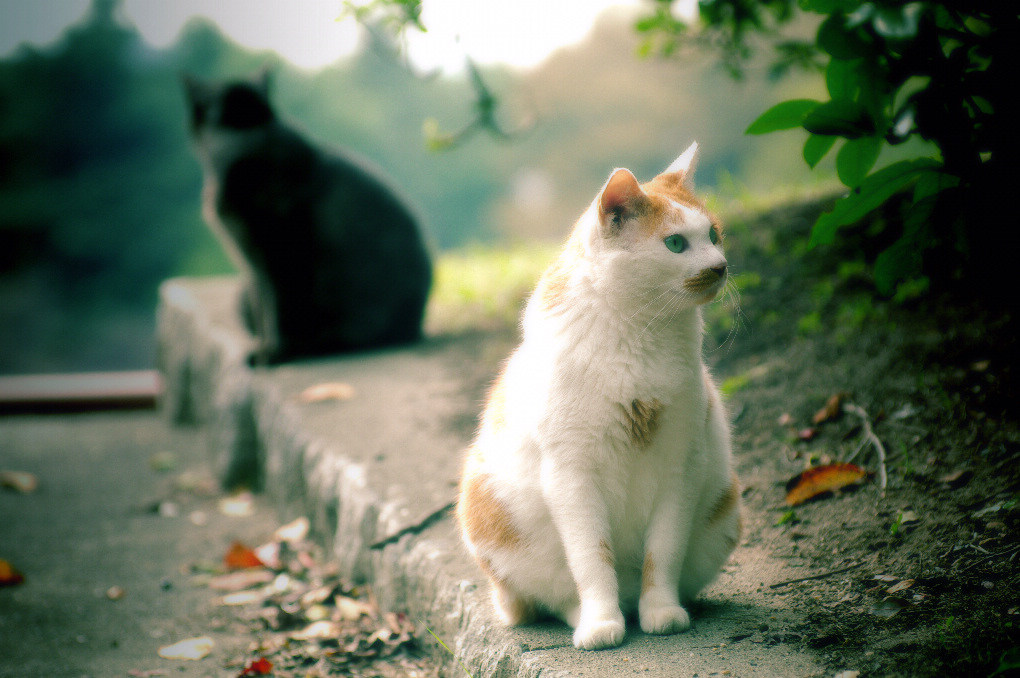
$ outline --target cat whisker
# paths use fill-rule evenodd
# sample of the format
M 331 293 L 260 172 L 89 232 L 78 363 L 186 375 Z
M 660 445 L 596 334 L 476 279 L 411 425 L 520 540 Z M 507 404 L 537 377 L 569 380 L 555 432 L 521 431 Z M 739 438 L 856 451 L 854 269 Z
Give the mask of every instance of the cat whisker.
M 672 295 L 668 296 L 660 309 L 652 316 L 641 330 L 641 334 L 645 334 L 649 329 L 662 315 L 675 301 L 676 292 L 672 289 L 668 289 L 662 294 L 661 294 L 656 298 L 660 298 L 668 293 L 672 293 Z
M 664 285 L 659 287 L 663 290 L 648 300 L 627 317 L 628 321 L 632 320 L 638 316 L 643 311 L 666 295 L 674 291 L 670 285 Z M 660 288 L 652 288 L 656 290 Z
M 743 313 L 740 304 L 740 294 L 739 289 L 731 277 L 728 277 L 723 289 L 723 292 L 719 301 L 723 303 L 731 303 L 734 315 L 729 330 L 725 339 L 717 347 L 705 351 L 706 354 L 712 354 L 719 350 L 731 348 L 735 343 L 736 337 L 742 328 L 746 323 L 746 317 Z

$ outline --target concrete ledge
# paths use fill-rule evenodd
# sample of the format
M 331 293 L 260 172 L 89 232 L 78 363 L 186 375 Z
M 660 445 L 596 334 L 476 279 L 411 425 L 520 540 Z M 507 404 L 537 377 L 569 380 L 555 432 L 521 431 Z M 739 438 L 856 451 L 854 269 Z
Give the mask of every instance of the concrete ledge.
M 226 484 L 246 483 L 267 493 L 287 516 L 308 515 L 315 534 L 331 551 L 348 578 L 371 582 L 382 606 L 406 611 L 423 622 L 450 646 L 474 677 L 618 676 L 623 675 L 676 676 L 728 671 L 735 676 L 807 676 L 821 671 L 815 659 L 781 645 L 743 643 L 739 650 L 726 650 L 734 638 L 762 627 L 790 622 L 761 593 L 763 581 L 776 581 L 784 573 L 751 547 L 741 548 L 718 582 L 706 593 L 707 603 L 694 610 L 695 628 L 672 637 L 645 636 L 632 624 L 622 647 L 588 654 L 572 648 L 569 628 L 552 623 L 515 629 L 502 628 L 492 614 L 482 576 L 461 545 L 447 506 L 454 500 L 462 453 L 472 434 L 483 386 L 507 348 L 479 335 L 432 338 L 414 347 L 253 369 L 244 362 L 250 340 L 235 312 L 240 286 L 234 278 L 172 279 L 161 286 L 158 313 L 159 365 L 166 383 L 162 406 L 171 422 L 203 425 L 221 477 Z M 341 381 L 355 389 L 350 399 L 304 402 L 299 396 L 308 386 Z M 439 651 L 449 675 L 464 675 L 457 661 Z

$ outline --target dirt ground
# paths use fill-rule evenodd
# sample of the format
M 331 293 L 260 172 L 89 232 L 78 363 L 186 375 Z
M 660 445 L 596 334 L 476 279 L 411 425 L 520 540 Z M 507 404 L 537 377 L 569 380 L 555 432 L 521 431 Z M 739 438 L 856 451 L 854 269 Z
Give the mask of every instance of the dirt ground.
M 754 594 L 785 609 L 784 623 L 742 632 L 729 641 L 731 652 L 740 644 L 789 645 L 820 657 L 830 676 L 1020 676 L 1020 505 L 1020 432 L 1015 411 L 1016 321 L 1004 289 L 968 290 L 953 283 L 896 301 L 877 296 L 864 259 L 883 240 L 865 226 L 840 232 L 841 246 L 807 250 L 807 235 L 824 203 L 793 206 L 766 214 L 726 218 L 726 249 L 734 286 L 739 289 L 707 307 L 706 358 L 726 394 L 733 423 L 735 453 L 745 507 L 745 545 L 802 571 L 804 579 L 767 585 Z M 864 481 L 793 507 L 786 503 L 787 485 L 805 469 L 851 459 L 870 473 Z M 488 338 L 489 353 L 503 353 L 516 339 L 512 329 L 502 341 Z M 814 416 L 836 397 L 841 406 L 817 424 Z M 866 433 L 869 426 L 884 450 L 884 465 Z
M 799 207 L 728 224 L 727 253 L 741 297 L 716 302 L 708 311 L 707 357 L 729 396 L 739 473 L 744 485 L 746 540 L 816 578 L 771 587 L 803 621 L 799 628 L 776 635 L 765 629 L 747 641 L 804 645 L 819 653 L 833 673 L 857 670 L 861 675 L 946 676 L 1020 675 L 1020 571 L 1018 435 L 1014 392 L 1015 321 L 992 289 L 973 294 L 938 291 L 903 304 L 875 298 L 866 269 L 854 262 L 868 238 L 850 231 L 841 250 L 806 250 L 804 243 L 818 208 Z M 792 507 L 785 503 L 787 483 L 807 467 L 842 461 L 859 449 L 853 461 L 872 472 L 865 483 Z M 878 449 L 864 438 L 869 425 L 884 448 L 887 485 L 882 490 Z M 813 417 L 835 395 L 844 407 L 818 424 Z

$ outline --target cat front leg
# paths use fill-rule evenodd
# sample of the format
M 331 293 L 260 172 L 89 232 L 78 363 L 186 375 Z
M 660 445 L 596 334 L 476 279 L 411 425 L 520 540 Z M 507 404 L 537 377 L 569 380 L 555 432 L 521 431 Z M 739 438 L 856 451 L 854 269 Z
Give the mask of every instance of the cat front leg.
M 617 646 L 623 641 L 625 625 L 619 602 L 619 590 L 615 567 L 615 558 L 609 537 L 605 503 L 596 490 L 597 484 L 588 472 L 546 460 L 542 468 L 542 491 L 565 552 L 567 563 L 577 588 L 579 601 L 576 608 L 562 611 L 567 622 L 574 627 L 573 642 L 577 648 L 591 650 Z
M 252 358 L 255 365 L 266 365 L 271 363 L 281 355 L 283 346 L 280 335 L 276 294 L 273 283 L 263 276 L 255 274 L 250 285 L 249 304 L 256 344 Z
M 679 600 L 679 582 L 683 556 L 691 527 L 689 515 L 693 512 L 688 507 L 693 498 L 672 492 L 666 492 L 662 496 L 671 498 L 661 502 L 654 510 L 646 537 L 646 546 L 642 570 L 641 593 L 639 600 L 639 617 L 642 630 L 650 634 L 672 634 L 686 631 L 691 625 L 689 614 Z

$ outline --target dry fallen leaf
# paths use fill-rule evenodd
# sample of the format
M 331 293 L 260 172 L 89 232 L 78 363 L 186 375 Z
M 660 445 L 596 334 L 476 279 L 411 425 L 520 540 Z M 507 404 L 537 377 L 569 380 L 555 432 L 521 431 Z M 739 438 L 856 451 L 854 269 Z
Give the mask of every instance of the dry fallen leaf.
M 257 567 L 263 567 L 264 565 L 253 550 L 238 541 L 234 541 L 225 555 L 223 561 L 224 567 L 230 570 L 240 570 Z
M 232 517 L 247 517 L 253 514 L 254 508 L 254 500 L 253 495 L 249 492 L 246 491 L 221 499 L 218 504 L 219 509 L 222 514 Z
M 369 604 L 363 601 L 344 596 L 335 596 L 335 604 L 340 618 L 345 621 L 355 621 L 364 615 L 372 615 L 375 609 Z
M 967 484 L 973 476 L 973 472 L 969 469 L 959 469 L 941 477 L 940 481 L 953 489 L 957 489 Z
M 24 575 L 15 568 L 7 561 L 0 559 L 0 587 L 18 585 L 24 582 Z
M 159 648 L 158 655 L 163 658 L 167 659 L 190 660 L 199 660 L 209 655 L 214 646 L 214 642 L 209 636 L 203 636 L 182 640 L 177 643 Z
M 267 675 L 272 672 L 273 664 L 264 657 L 260 657 L 260 658 L 249 663 L 237 677 L 240 678 L 247 676 L 262 675 Z
M 797 438 L 802 441 L 809 441 L 813 439 L 817 436 L 818 432 L 817 428 L 811 427 L 807 427 L 797 431 Z
M 832 395 L 827 401 L 825 405 L 813 415 L 812 420 L 815 425 L 834 419 L 841 413 L 843 400 L 845 399 L 846 393 L 841 392 Z
M 0 487 L 10 489 L 25 494 L 33 492 L 38 488 L 38 478 L 33 474 L 22 471 L 0 471 Z
M 315 403 L 333 400 L 340 401 L 352 399 L 355 395 L 355 389 L 349 384 L 341 382 L 328 382 L 315 385 L 307 388 L 302 391 L 299 396 L 300 401 L 306 403 Z
M 228 592 L 238 591 L 259 585 L 267 584 L 273 580 L 275 576 L 272 572 L 262 569 L 258 570 L 250 569 L 233 572 L 215 577 L 208 582 L 209 589 Z
M 305 517 L 300 517 L 280 527 L 275 531 L 273 536 L 275 540 L 290 543 L 302 542 L 308 535 L 310 528 L 310 521 Z
M 289 637 L 295 640 L 335 639 L 342 633 L 342 626 L 336 622 L 323 620 L 313 622 L 299 631 L 289 634 Z
M 807 469 L 787 483 L 786 503 L 791 506 L 798 505 L 818 495 L 857 483 L 868 476 L 868 472 L 864 469 L 853 464 L 845 463 L 836 463 Z
M 273 541 L 254 548 L 253 550 L 257 558 L 267 567 L 271 569 L 278 570 L 283 568 L 281 556 L 281 543 Z
M 886 619 L 890 618 L 909 606 L 909 602 L 895 596 L 889 596 L 878 602 L 870 608 L 870 613 L 881 618 Z
M 901 592 L 911 587 L 915 583 L 913 579 L 908 579 L 902 581 L 887 589 L 886 593 L 893 594 Z
M 240 606 L 263 601 L 266 597 L 265 593 L 258 591 L 242 591 L 228 594 L 227 594 L 215 600 L 216 604 L 224 606 Z

